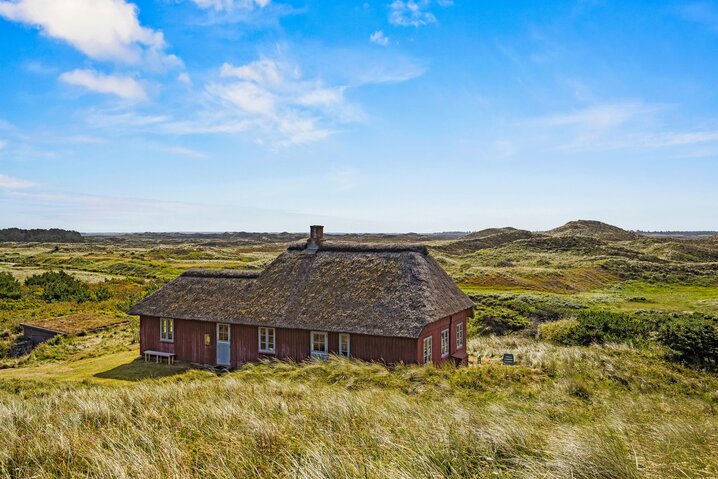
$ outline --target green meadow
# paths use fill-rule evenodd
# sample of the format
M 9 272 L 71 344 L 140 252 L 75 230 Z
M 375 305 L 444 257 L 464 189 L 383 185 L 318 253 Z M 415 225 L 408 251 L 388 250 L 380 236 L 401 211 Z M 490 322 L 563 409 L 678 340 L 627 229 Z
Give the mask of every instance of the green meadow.
M 138 320 L 125 314 L 132 304 L 180 272 L 192 267 L 256 269 L 264 267 L 286 246 L 286 239 L 266 238 L 248 240 L 162 237 L 100 237 L 73 244 L 0 244 L 0 272 L 10 272 L 17 283 L 2 283 L 9 293 L 0 300 L 0 477 L 155 477 L 446 478 L 484 477 L 647 478 L 718 476 L 718 382 L 711 331 L 718 331 L 718 244 L 712 240 L 637 239 L 620 240 L 498 232 L 500 236 L 430 240 L 431 252 L 477 304 L 468 346 L 472 364 L 467 368 L 399 365 L 391 367 L 338 358 L 301 363 L 267 362 L 220 373 L 177 365 L 145 363 L 139 357 Z M 100 331 L 47 341 L 27 355 L 9 357 L 21 334 L 19 323 L 37 318 L 51 318 L 79 312 L 112 316 L 129 323 Z M 516 356 L 515 366 L 504 366 L 500 358 L 508 351 Z M 77 282 L 57 275 L 40 277 L 45 271 L 67 271 Z M 702 350 L 687 349 L 698 337 Z M 61 287 L 51 282 L 64 281 L 73 287 Z

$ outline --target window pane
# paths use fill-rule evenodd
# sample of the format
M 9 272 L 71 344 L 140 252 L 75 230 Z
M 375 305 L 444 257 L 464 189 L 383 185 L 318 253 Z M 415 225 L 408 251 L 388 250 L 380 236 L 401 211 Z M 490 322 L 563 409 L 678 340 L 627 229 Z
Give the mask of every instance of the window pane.
M 229 341 L 230 337 L 229 338 L 230 334 L 229 328 L 231 327 L 227 324 L 219 324 L 218 327 L 218 341 L 225 341 L 223 342 Z
M 339 355 L 348 356 L 349 356 L 349 334 L 340 334 L 339 337 Z
M 312 352 L 325 353 L 327 352 L 327 333 L 317 332 L 312 332 Z

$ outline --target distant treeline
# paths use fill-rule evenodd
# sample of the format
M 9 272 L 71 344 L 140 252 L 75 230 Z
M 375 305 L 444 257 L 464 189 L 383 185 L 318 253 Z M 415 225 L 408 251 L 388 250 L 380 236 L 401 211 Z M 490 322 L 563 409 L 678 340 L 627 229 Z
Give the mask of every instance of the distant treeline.
M 79 232 L 54 228 L 50 229 L 30 229 L 8 228 L 6 229 L 0 229 L 0 242 L 45 242 L 74 243 L 83 242 L 83 237 Z

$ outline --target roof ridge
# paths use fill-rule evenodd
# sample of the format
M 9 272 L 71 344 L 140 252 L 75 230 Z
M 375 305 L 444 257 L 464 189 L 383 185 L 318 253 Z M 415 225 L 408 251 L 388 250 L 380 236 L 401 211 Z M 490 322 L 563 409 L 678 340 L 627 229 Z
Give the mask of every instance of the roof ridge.
M 252 279 L 256 278 L 261 274 L 263 270 L 240 270 L 224 269 L 220 270 L 204 269 L 190 269 L 183 272 L 180 276 L 187 277 L 212 278 L 229 278 Z
M 420 243 L 385 243 L 377 242 L 368 243 L 345 241 L 323 240 L 318 246 L 318 251 L 357 253 L 396 253 L 411 252 L 428 255 L 428 248 L 424 245 Z M 306 241 L 292 243 L 287 249 L 290 250 L 304 250 L 306 247 Z

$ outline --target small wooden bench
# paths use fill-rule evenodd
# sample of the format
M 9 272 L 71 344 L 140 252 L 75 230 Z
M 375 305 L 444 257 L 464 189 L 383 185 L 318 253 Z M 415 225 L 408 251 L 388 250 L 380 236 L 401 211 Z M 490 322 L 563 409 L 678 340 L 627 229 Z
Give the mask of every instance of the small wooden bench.
M 173 364 L 175 355 L 174 353 L 161 352 L 159 351 L 145 350 L 144 355 L 145 362 L 149 360 L 153 357 L 155 357 L 157 363 L 160 363 L 162 358 L 166 358 L 168 364 Z

